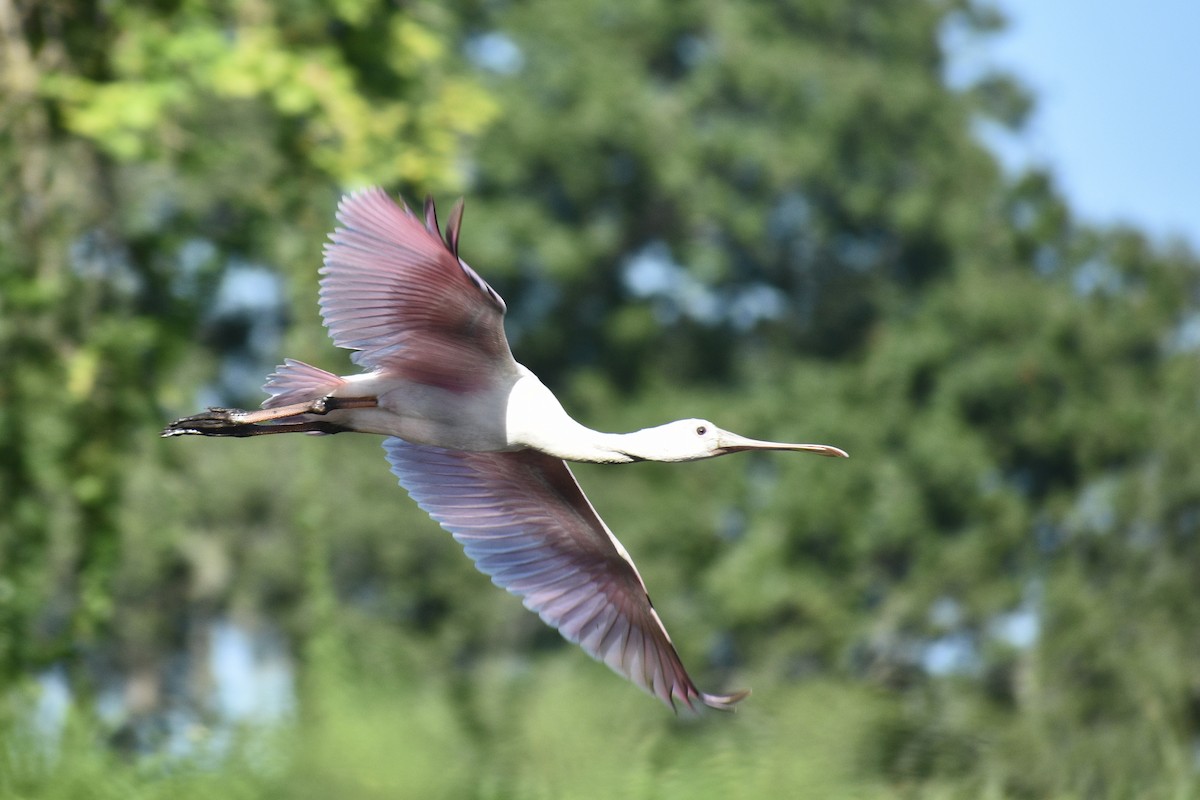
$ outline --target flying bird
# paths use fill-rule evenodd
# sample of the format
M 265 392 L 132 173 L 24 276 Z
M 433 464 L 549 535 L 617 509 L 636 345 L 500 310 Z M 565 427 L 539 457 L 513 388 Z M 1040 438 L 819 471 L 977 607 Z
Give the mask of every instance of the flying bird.
M 289 358 L 268 377 L 261 410 L 214 408 L 169 424 L 162 436 L 193 435 L 238 437 L 295 432 L 330 434 L 353 431 L 386 436 L 383 445 L 393 473 L 418 505 L 455 537 L 478 568 L 572 642 L 669 706 L 730 708 L 749 693 L 710 694 L 699 691 L 685 669 L 631 559 L 584 495 L 565 461 L 618 464 L 642 461 L 691 461 L 751 450 L 790 450 L 846 458 L 846 452 L 833 446 L 759 441 L 728 432 L 703 419 L 685 419 L 625 434 L 597 432 L 575 421 L 534 373 L 514 360 L 503 328 L 504 300 L 459 255 L 462 200 L 452 210 L 443 240 L 432 199 L 426 199 L 423 219 L 376 187 L 345 196 L 339 204 L 336 228 L 325 248 L 319 297 L 321 316 L 335 345 L 347 349 L 364 372 L 343 377 Z

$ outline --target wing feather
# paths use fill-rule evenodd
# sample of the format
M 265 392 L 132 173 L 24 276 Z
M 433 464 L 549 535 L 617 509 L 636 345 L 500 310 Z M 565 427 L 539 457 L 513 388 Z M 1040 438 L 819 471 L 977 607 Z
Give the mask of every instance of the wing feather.
M 516 368 L 503 330 L 504 300 L 456 254 L 461 207 L 452 218 L 452 244 L 439 238 L 432 200 L 427 201 L 425 223 L 406 206 L 395 203 L 382 189 L 372 188 L 342 198 L 337 215 L 339 223 L 326 246 L 320 293 L 320 306 L 323 319 L 336 346 L 358 351 L 351 358 L 363 367 L 387 370 L 402 378 L 464 393 L 490 384 L 499 372 L 512 373 Z
M 451 533 L 479 568 L 498 585 L 523 598 L 523 603 L 569 640 L 674 709 L 677 703 L 695 711 L 697 703 L 727 709 L 747 694 L 711 695 L 699 691 L 687 673 L 646 592 L 642 579 L 622 548 L 594 510 L 563 461 L 536 451 L 477 453 L 414 445 L 394 437 L 383 443 L 394 473 L 419 506 Z

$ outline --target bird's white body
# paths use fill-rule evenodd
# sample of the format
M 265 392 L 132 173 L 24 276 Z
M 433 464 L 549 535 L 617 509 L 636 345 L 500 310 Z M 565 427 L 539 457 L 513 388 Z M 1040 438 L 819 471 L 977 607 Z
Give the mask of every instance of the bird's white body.
M 397 380 L 380 370 L 337 378 L 341 383 L 327 395 L 339 398 L 376 397 L 378 404 L 375 408 L 351 408 L 330 411 L 325 417 L 332 423 L 358 431 L 401 438 L 412 443 L 483 452 L 510 450 L 520 446 L 509 439 L 507 410 L 512 392 L 522 379 L 516 376 L 467 395 L 439 387 Z M 469 418 L 471 425 L 462 424 Z
M 238 436 L 291 432 L 361 432 L 381 435 L 392 470 L 417 503 L 458 540 L 479 568 L 582 649 L 674 708 L 677 702 L 728 708 L 747 694 L 714 695 L 700 692 L 688 676 L 630 558 L 581 491 L 564 461 L 618 464 L 644 460 L 691 461 L 746 450 L 794 450 L 843 457 L 847 454 L 831 446 L 758 441 L 725 431 L 705 420 L 685 419 L 625 434 L 597 432 L 575 421 L 536 375 L 513 359 L 503 330 L 504 300 L 457 255 L 461 205 L 453 211 L 443 243 L 431 200 L 427 203 L 424 223 L 377 188 L 345 198 L 339 208 L 339 225 L 327 247 L 320 297 L 321 312 L 334 344 L 352 350 L 364 373 L 342 377 L 298 361 L 286 360 L 263 386 L 269 396 L 260 411 L 217 409 L 173 422 L 163 433 Z
M 593 431 L 570 417 L 553 393 L 528 368 L 515 363 L 515 371 L 468 395 L 433 386 L 402 381 L 377 370 L 348 376 L 329 376 L 329 392 L 317 391 L 309 399 L 321 397 L 350 398 L 377 397 L 376 407 L 334 409 L 322 415 L 328 423 L 356 431 L 398 437 L 412 443 L 477 452 L 500 452 L 531 448 L 569 460 L 605 463 L 626 463 L 637 459 L 605 445 L 610 435 Z

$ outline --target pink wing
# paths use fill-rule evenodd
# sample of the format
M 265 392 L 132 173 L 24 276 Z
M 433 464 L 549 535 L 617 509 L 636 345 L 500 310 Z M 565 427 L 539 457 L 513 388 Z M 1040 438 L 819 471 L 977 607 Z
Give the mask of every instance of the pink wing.
M 441 240 L 432 199 L 426 202 L 424 223 L 406 206 L 398 205 L 382 189 L 372 188 L 342 198 L 337 215 L 339 224 L 326 247 L 319 302 L 324 321 L 336 346 L 359 351 L 351 357 L 360 366 L 385 370 L 402 378 L 455 391 L 470 391 L 488 384 L 499 370 L 508 372 L 516 368 L 503 329 L 504 302 L 494 290 L 457 255 L 462 205 L 455 205 L 445 241 Z
M 589 503 L 564 461 L 532 450 L 503 453 L 462 452 L 412 444 L 391 437 L 383 443 L 393 472 L 415 501 L 461 543 L 479 570 L 492 577 L 494 583 L 523 598 L 524 604 L 570 641 L 673 708 L 677 700 L 695 711 L 695 701 L 726 710 L 749 692 L 713 696 L 699 691 L 689 677 L 648 596 L 637 569 Z

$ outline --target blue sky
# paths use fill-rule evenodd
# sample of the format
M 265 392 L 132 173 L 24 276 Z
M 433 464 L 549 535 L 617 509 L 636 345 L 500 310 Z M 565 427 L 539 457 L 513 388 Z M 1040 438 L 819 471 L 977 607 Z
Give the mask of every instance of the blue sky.
M 1037 108 L 1025 134 L 1004 146 L 1004 159 L 1049 165 L 1076 213 L 1092 222 L 1131 222 L 1160 240 L 1179 235 L 1200 251 L 1200 0 L 1154 0 L 1144 3 L 1091 0 L 995 0 L 1011 22 L 1008 31 L 969 48 L 967 59 L 1003 67 L 1019 76 L 1037 97 Z

